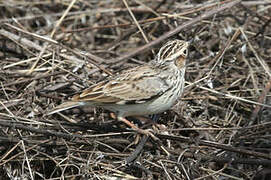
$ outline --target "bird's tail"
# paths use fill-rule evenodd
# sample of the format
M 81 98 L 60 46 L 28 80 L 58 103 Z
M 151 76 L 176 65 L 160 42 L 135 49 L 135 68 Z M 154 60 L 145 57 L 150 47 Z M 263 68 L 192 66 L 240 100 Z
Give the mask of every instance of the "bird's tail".
M 70 102 L 66 102 L 56 107 L 47 113 L 47 115 L 49 115 L 62 111 L 76 107 L 84 105 L 84 103 L 82 102 L 78 102 L 68 101 Z

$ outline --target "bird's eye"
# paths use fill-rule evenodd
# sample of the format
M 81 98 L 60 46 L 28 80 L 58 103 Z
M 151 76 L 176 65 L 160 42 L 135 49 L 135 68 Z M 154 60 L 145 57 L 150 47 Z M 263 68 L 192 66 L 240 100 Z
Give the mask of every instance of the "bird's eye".
M 186 48 L 183 52 L 184 55 L 187 56 L 187 51 Z

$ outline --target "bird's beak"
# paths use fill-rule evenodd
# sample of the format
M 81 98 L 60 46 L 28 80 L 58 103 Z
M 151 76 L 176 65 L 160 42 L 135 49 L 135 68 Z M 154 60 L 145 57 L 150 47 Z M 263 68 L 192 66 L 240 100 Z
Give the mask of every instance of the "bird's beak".
M 192 39 L 187 41 L 189 44 L 189 45 L 193 44 L 195 39 L 193 37 Z

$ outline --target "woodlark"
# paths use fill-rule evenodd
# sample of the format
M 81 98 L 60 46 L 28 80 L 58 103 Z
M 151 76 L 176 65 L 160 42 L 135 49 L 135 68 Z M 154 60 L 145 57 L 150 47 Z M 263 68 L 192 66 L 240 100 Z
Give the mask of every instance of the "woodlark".
M 140 129 L 129 121 L 124 118 L 128 116 L 136 116 L 154 114 L 160 113 L 170 108 L 182 93 L 183 92 L 184 84 L 185 65 L 189 43 L 181 40 L 168 41 L 164 46 L 162 46 L 154 60 L 153 60 L 147 64 L 127 70 L 113 77 L 110 77 L 106 80 L 96 84 L 86 89 L 81 93 L 74 96 L 71 101 L 61 104 L 47 114 L 51 114 L 79 106 L 91 106 L 100 107 L 114 112 L 119 120 L 125 123 L 136 131 L 146 134 L 144 130 Z

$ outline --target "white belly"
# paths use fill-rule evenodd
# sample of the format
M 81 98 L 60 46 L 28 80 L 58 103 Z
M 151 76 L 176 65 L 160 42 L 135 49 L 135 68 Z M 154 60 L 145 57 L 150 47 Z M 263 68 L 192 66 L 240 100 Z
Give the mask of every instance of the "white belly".
M 157 98 L 147 102 L 139 104 L 133 104 L 119 105 L 117 104 L 113 105 L 103 106 L 104 108 L 114 112 L 121 116 L 127 116 L 144 115 L 155 114 L 163 112 L 171 108 L 180 95 L 183 90 L 183 84 L 179 83 L 177 83 L 176 88 L 173 88 L 161 96 L 157 97 Z

